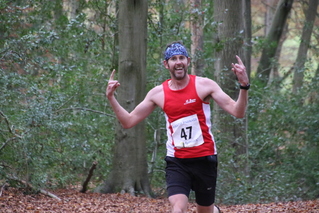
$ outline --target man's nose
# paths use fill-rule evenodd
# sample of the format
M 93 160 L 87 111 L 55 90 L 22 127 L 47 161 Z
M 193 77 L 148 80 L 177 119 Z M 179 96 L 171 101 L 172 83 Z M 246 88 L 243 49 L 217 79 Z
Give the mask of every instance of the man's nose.
M 182 62 L 182 60 L 181 59 L 177 59 L 176 62 L 176 64 L 181 64 Z

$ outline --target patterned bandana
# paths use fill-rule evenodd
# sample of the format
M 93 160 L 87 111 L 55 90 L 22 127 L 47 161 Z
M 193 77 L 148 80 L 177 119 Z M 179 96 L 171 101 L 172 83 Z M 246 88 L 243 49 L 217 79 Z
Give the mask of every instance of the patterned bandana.
M 172 56 L 177 55 L 183 55 L 187 57 L 188 57 L 188 54 L 186 49 L 182 44 L 178 43 L 174 43 L 172 44 L 168 47 L 167 48 L 165 52 L 165 60 L 169 60 Z

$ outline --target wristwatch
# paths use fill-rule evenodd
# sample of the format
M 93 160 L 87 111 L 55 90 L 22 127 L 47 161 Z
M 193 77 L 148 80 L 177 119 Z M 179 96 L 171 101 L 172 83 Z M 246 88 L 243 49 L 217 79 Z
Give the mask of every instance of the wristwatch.
M 249 82 L 246 86 L 244 86 L 240 85 L 240 89 L 249 90 L 250 86 Z

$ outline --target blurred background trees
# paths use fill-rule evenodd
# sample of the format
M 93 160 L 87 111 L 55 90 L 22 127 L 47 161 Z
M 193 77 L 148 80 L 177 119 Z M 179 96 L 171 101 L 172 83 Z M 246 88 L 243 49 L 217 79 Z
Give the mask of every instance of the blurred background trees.
M 275 0 L 255 1 L 236 1 L 180 0 L 176 1 L 148 0 L 146 72 L 134 74 L 132 78 L 145 77 L 145 92 L 170 77 L 162 65 L 162 53 L 167 43 L 181 39 L 192 53 L 194 73 L 214 79 L 235 98 L 239 88 L 229 69 L 230 62 L 236 62 L 235 53 L 240 55 L 251 72 L 251 87 L 248 113 L 244 120 L 226 119 L 232 122 L 214 126 L 213 130 L 219 151 L 219 175 L 217 193 L 217 203 L 236 203 L 282 201 L 317 198 L 319 194 L 319 107 L 318 25 L 318 0 L 299 0 L 291 1 Z M 104 94 L 107 81 L 112 70 L 119 67 L 120 50 L 118 37 L 119 27 L 119 3 L 115 0 L 61 0 L 57 1 L 35 0 L 0 0 L 0 179 L 0 183 L 9 182 L 13 186 L 18 184 L 14 179 L 22 179 L 40 188 L 70 187 L 83 181 L 93 161 L 99 162 L 92 181 L 92 188 L 110 177 L 113 169 L 121 171 L 120 167 L 112 167 L 116 144 L 120 139 L 115 137 L 116 121 Z M 145 150 L 149 183 L 154 195 L 165 194 L 164 167 L 165 145 L 166 139 L 165 124 L 162 111 L 158 108 L 145 120 Z M 272 29 L 282 5 L 288 6 L 289 11 L 280 26 L 281 31 L 277 40 L 271 40 Z M 227 18 L 237 18 L 238 25 L 229 27 Z M 213 124 L 222 122 L 223 116 L 214 116 Z M 265 53 L 269 56 L 264 65 L 259 62 Z M 222 64 L 219 59 L 224 53 L 228 58 Z M 238 10 L 230 8 L 232 2 L 237 2 Z M 234 121 L 238 127 L 244 127 L 235 132 Z M 137 187 L 135 193 L 144 193 Z M 220 113 L 215 107 L 213 114 Z M 230 30 L 228 35 L 224 30 Z

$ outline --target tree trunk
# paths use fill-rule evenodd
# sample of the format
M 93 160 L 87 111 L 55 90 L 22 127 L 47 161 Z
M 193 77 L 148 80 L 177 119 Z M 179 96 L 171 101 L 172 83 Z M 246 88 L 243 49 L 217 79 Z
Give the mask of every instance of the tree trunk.
M 204 61 L 202 57 L 203 47 L 203 24 L 204 16 L 202 6 L 202 0 L 190 0 L 191 8 L 191 38 L 192 42 L 191 46 L 192 64 L 191 73 L 198 76 L 203 76 Z
M 272 24 L 274 16 L 275 12 L 277 3 L 278 5 L 278 0 L 267 0 L 263 2 L 266 4 L 265 24 L 264 33 L 266 36 L 269 32 L 271 27 L 271 22 Z
M 281 78 L 279 72 L 280 65 L 279 63 L 279 59 L 281 55 L 281 50 L 282 52 L 283 45 L 286 40 L 288 36 L 289 25 L 288 22 L 287 22 L 284 27 L 281 37 L 281 38 L 279 41 L 275 55 L 273 61 L 272 68 L 270 74 L 269 81 L 268 83 L 275 81 L 275 86 L 273 83 L 272 85 L 274 90 L 276 90 L 281 87 L 280 86 L 279 82 Z
M 231 70 L 231 63 L 237 63 L 235 55 L 237 55 L 244 59 L 246 58 L 244 52 L 245 30 L 243 21 L 244 19 L 244 8 L 245 4 L 241 1 L 237 0 L 216 0 L 214 6 L 215 21 L 218 23 L 218 33 L 217 40 L 222 46 L 221 51 L 216 52 L 215 73 L 216 80 L 224 91 L 234 99 L 237 99 L 239 89 L 236 85 L 237 81 L 236 77 Z M 247 143 L 245 134 L 246 124 L 246 120 L 237 120 L 215 105 L 215 112 L 214 121 L 218 129 L 220 140 L 228 144 L 236 150 L 236 155 L 239 160 L 239 156 L 247 153 Z M 246 164 L 238 162 L 240 165 Z
M 251 10 L 251 0 L 246 0 L 242 1 L 243 5 L 244 21 L 244 26 L 243 26 L 245 30 L 244 31 L 244 55 L 242 58 L 243 62 L 245 65 L 248 76 L 250 77 L 251 71 L 251 64 L 252 44 L 252 29 Z
M 262 54 L 257 71 L 257 78 L 261 85 L 260 86 L 264 87 L 267 85 L 272 67 L 272 62 L 276 53 L 277 47 L 278 49 L 278 44 L 282 34 L 289 13 L 292 7 L 293 1 L 294 0 L 280 0 L 280 1 L 277 7 L 273 21 L 268 34 L 265 41 L 265 45 Z
M 311 92 L 309 96 L 309 103 L 317 103 L 318 106 L 319 102 L 319 94 L 318 90 L 315 90 Z M 315 75 L 312 80 L 312 84 L 313 84 L 315 88 L 319 88 L 319 64 L 317 64 L 317 68 L 315 74 Z
M 272 68 L 270 72 L 269 81 L 270 82 L 276 79 L 279 79 L 278 64 L 279 66 L 278 61 L 280 57 L 282 46 L 285 40 L 286 40 L 286 36 L 288 28 L 288 23 L 286 23 L 280 40 L 278 44 L 278 45 L 275 56 L 274 57 L 273 64 Z M 265 2 L 266 6 L 265 21 L 264 35 L 268 35 L 271 28 L 271 24 L 272 24 L 276 9 L 276 5 L 277 6 L 279 1 L 277 0 L 266 0 Z M 275 84 L 276 88 L 278 88 L 278 85 L 280 84 Z
M 63 1 L 63 7 L 67 14 L 67 17 L 70 19 L 68 20 L 75 19 L 77 14 L 76 10 L 77 11 L 79 7 L 79 1 L 77 0 L 65 0 L 67 1 Z
M 317 9 L 319 0 L 310 0 L 309 3 L 308 10 L 307 10 L 305 15 L 306 19 L 304 25 L 302 33 L 301 40 L 294 69 L 294 73 L 293 90 L 294 93 L 298 91 L 302 86 L 303 85 L 304 71 L 304 65 L 306 61 L 307 57 L 307 54 L 313 29 L 314 23 L 317 13 Z
M 145 75 L 146 69 L 146 52 L 147 30 L 147 0 L 134 1 L 130 0 L 124 0 L 119 2 L 119 81 L 121 85 L 118 89 L 118 101 L 127 111 L 132 111 L 143 99 L 145 95 L 145 89 L 146 79 Z M 146 141 L 145 136 L 145 126 L 143 122 L 130 129 L 123 129 L 117 121 L 115 130 L 116 132 L 114 154 L 112 165 L 113 167 L 107 180 L 96 191 L 104 193 L 111 193 L 118 192 L 134 194 L 137 192 L 150 196 L 150 188 L 147 171 Z
M 250 79 L 251 69 L 251 65 L 252 43 L 252 29 L 251 8 L 251 0 L 245 0 L 241 2 L 244 5 L 242 5 L 244 16 L 244 38 L 244 57 L 242 58 L 243 62 L 245 65 L 248 76 Z M 239 129 L 243 131 L 245 131 L 241 134 L 243 138 L 242 140 L 244 149 L 244 153 L 247 157 L 245 158 L 246 162 L 244 162 L 245 166 L 244 170 L 246 175 L 249 175 L 250 171 L 249 153 L 248 122 L 248 114 L 247 112 L 245 118 L 243 122 L 243 126 Z

